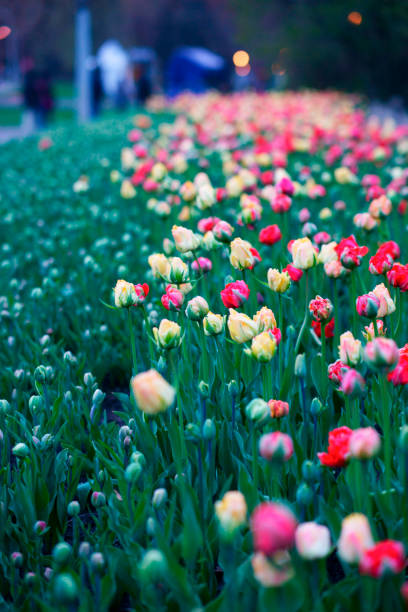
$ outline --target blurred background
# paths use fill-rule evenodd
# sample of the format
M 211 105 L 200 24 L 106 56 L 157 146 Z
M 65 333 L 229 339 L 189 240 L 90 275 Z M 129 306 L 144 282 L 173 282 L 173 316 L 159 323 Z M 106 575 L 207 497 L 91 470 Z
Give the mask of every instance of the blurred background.
M 82 120 L 143 105 L 153 92 L 172 96 L 184 90 L 200 92 L 210 88 L 228 91 L 297 88 L 336 89 L 363 94 L 373 101 L 384 101 L 396 113 L 402 113 L 408 98 L 408 81 L 405 77 L 408 52 L 408 0 L 114 0 L 1 0 L 0 12 L 0 141 L 62 122 Z

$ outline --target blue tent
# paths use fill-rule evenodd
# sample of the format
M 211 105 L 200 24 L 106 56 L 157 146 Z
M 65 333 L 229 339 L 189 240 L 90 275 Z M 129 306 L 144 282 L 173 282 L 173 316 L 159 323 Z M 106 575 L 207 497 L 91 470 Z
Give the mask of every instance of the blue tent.
M 180 47 L 173 52 L 168 62 L 166 72 L 166 91 L 168 95 L 174 96 L 183 91 L 187 90 L 196 93 L 200 93 L 206 91 L 210 86 L 214 86 L 223 79 L 225 75 L 226 63 L 222 57 L 204 48 L 198 47 L 189 47 Z

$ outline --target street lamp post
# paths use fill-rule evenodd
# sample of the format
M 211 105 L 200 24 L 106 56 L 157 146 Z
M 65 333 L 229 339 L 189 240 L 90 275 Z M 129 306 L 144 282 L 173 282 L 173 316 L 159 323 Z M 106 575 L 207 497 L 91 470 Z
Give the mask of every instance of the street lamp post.
M 77 108 L 78 122 L 85 122 L 89 120 L 91 115 L 91 78 L 89 67 L 89 59 L 91 55 L 91 17 L 88 2 L 88 0 L 77 0 L 77 7 L 75 21 L 75 61 Z

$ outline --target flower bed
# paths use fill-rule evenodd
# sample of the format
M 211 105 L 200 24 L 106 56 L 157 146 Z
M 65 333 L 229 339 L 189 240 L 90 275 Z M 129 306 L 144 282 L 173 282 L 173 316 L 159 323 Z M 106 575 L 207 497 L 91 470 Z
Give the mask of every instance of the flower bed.
M 0 576 L 4 609 L 153 610 L 323 610 L 404 608 L 408 593 L 404 577 L 408 539 L 408 442 L 406 386 L 408 382 L 407 261 L 408 127 L 369 119 L 354 98 L 334 93 L 181 96 L 170 104 L 157 97 L 145 113 L 2 147 L 1 371 L 2 392 L 0 401 L 2 550 Z

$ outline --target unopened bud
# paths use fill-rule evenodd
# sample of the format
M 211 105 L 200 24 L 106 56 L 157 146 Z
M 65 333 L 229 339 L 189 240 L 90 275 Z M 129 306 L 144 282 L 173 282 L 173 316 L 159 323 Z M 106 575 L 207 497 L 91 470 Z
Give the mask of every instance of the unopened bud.
M 68 515 L 72 517 L 74 516 L 78 516 L 80 512 L 80 506 L 79 502 L 74 500 L 75 501 L 70 502 L 67 507 L 67 511 Z
M 142 577 L 147 583 L 156 582 L 163 577 L 167 570 L 167 562 L 162 552 L 157 549 L 152 549 L 146 552 L 139 566 L 139 570 Z
M 95 507 L 101 507 L 105 505 L 106 503 L 106 499 L 105 495 L 101 492 L 95 490 L 92 494 L 91 498 L 91 502 L 94 506 Z
M 46 369 L 45 367 L 41 365 L 36 368 L 34 372 L 34 377 L 35 381 L 41 384 L 45 383 L 47 379 L 47 374 Z
M 203 438 L 206 440 L 211 440 L 215 438 L 216 434 L 216 428 L 214 423 L 211 419 L 207 419 L 204 423 L 203 430 Z
M 66 563 L 70 557 L 72 551 L 71 547 L 68 543 L 64 542 L 60 542 L 53 548 L 52 555 L 53 559 L 56 563 L 61 565 Z
M 152 504 L 154 508 L 158 509 L 166 503 L 168 496 L 166 489 L 162 488 L 159 488 L 154 491 L 152 499 Z
M 29 450 L 28 446 L 24 443 L 17 443 L 12 449 L 12 453 L 16 456 L 20 458 L 24 458 L 28 456 L 29 452 Z
M 78 588 L 76 583 L 74 579 L 71 574 L 67 573 L 63 573 L 56 576 L 53 586 L 54 599 L 56 603 L 62 606 L 68 606 L 72 604 L 77 600 L 78 594 Z
M 142 472 L 142 466 L 137 462 L 133 462 L 128 465 L 128 466 L 125 471 L 125 478 L 128 483 L 135 484 L 140 476 Z
M 90 562 L 91 566 L 94 571 L 98 573 L 102 571 L 105 565 L 105 561 L 102 553 L 98 552 L 96 552 L 91 555 Z
M 306 375 L 306 361 L 305 356 L 304 354 L 300 354 L 296 357 L 294 369 L 295 376 L 304 378 Z
M 296 492 L 296 501 L 300 504 L 304 505 L 304 506 L 308 505 L 312 502 L 314 493 L 313 494 L 313 489 L 307 484 L 306 483 L 302 483 L 298 488 Z
M 269 413 L 269 407 L 267 403 L 261 398 L 255 398 L 247 405 L 245 410 L 247 418 L 255 422 L 260 422 L 264 420 L 268 417 Z
M 209 396 L 209 386 L 206 382 L 202 381 L 201 380 L 198 386 L 198 387 L 200 395 L 204 398 L 208 398 Z

